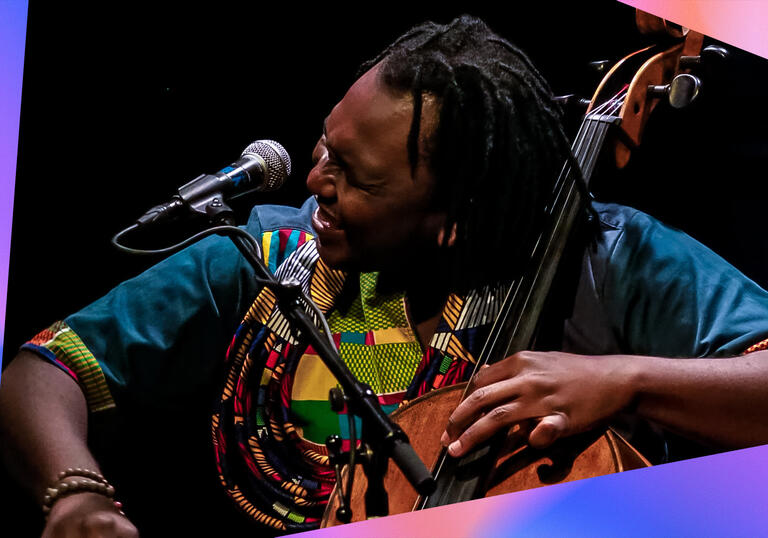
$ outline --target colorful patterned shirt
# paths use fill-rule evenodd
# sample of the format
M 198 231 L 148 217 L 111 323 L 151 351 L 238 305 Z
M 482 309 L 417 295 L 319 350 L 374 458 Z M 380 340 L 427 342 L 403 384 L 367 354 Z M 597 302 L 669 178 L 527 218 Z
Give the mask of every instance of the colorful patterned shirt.
M 230 496 L 253 518 L 284 531 L 312 528 L 332 482 L 322 442 L 329 433 L 348 434 L 346 417 L 332 414 L 327 403 L 328 389 L 337 385 L 314 352 L 294 339 L 268 290 L 260 290 L 247 266 L 227 238 L 208 238 L 119 286 L 103 298 L 37 335 L 26 347 L 61 367 L 81 385 L 92 413 L 144 401 L 156 405 L 181 399 L 189 388 L 217 382 L 211 378 L 228 343 L 228 375 L 219 406 L 212 417 L 219 475 Z M 584 353 L 627 353 L 683 357 L 736 355 L 768 337 L 768 294 L 712 252 L 684 234 L 630 208 L 609 204 L 595 204 L 601 219 L 600 235 L 585 250 L 573 311 L 563 326 L 563 350 Z M 266 265 L 279 277 L 298 276 L 307 293 L 327 315 L 340 355 L 356 376 L 372 386 L 386 409 L 394 409 L 401 401 L 467 378 L 504 291 L 503 286 L 474 291 L 465 297 L 451 295 L 430 345 L 423 351 L 407 315 L 406 298 L 401 294 L 380 295 L 376 291 L 377 273 L 348 276 L 323 266 L 312 243 L 311 215 L 316 206 L 312 198 L 299 209 L 271 206 L 255 207 L 246 228 L 261 241 Z M 237 451 L 257 481 L 247 486 L 227 478 L 229 458 Z M 354 299 L 342 310 L 333 306 L 344 285 L 355 288 Z

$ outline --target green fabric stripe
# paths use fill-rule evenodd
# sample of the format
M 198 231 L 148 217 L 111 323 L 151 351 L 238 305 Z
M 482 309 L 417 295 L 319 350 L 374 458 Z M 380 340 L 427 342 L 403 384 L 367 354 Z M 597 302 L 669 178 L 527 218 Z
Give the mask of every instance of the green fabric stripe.
M 338 421 L 338 416 L 330 410 L 330 403 L 326 400 L 293 400 L 291 403 L 291 411 L 297 419 L 296 426 L 303 429 L 302 436 L 308 440 L 317 443 L 325 443 L 326 437 L 332 434 L 341 434 Z
M 410 326 L 404 309 L 404 293 L 400 292 L 385 295 L 377 294 L 376 288 L 379 274 L 375 273 L 364 273 L 360 275 L 361 300 L 366 322 L 365 324 L 366 330 L 357 332 L 367 332 L 367 330 L 378 330 L 396 327 L 405 327 Z
M 58 322 L 49 328 L 55 333 L 52 339 L 42 345 L 53 353 L 57 359 L 73 371 L 76 375 L 83 391 L 90 411 L 95 412 L 113 408 L 115 404 L 108 386 L 103 372 L 98 362 L 79 337 L 69 326 L 62 322 Z
M 380 394 L 404 390 L 408 387 L 421 360 L 421 346 L 415 342 L 410 343 L 384 344 L 373 346 L 373 358 L 379 372 L 380 384 Z
M 296 523 L 302 523 L 307 519 L 303 516 L 294 512 L 289 512 L 287 515 L 287 519 Z
M 449 355 L 444 355 L 440 365 L 439 372 L 443 374 L 447 372 L 453 360 L 452 357 L 448 356 Z

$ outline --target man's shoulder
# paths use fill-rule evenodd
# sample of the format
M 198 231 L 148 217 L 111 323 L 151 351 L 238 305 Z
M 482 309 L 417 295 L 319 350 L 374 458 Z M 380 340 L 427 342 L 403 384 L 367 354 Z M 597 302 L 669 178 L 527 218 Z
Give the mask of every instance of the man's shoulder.
M 663 223 L 652 216 L 637 209 L 616 203 L 606 203 L 593 201 L 592 206 L 597 213 L 599 221 L 599 229 L 597 241 L 598 247 L 594 252 L 609 257 L 616 257 L 616 249 L 619 245 L 631 249 L 636 249 L 644 246 L 655 250 L 669 248 L 676 249 L 675 245 L 682 243 L 690 247 L 689 243 L 699 245 L 696 241 L 682 231 Z
M 318 207 L 314 197 L 310 197 L 299 207 L 280 205 L 257 205 L 252 208 L 248 221 L 247 228 L 249 232 L 259 234 L 281 230 L 296 230 L 308 233 L 313 233 L 311 222 L 313 212 Z
M 260 239 L 264 263 L 274 273 L 283 261 L 302 245 L 313 239 L 312 216 L 317 207 L 317 203 L 314 197 L 310 197 L 299 208 L 279 205 L 260 205 L 253 208 L 246 228 L 248 232 Z
M 601 229 L 606 231 L 611 230 L 622 230 L 642 228 L 652 225 L 660 225 L 661 223 L 653 217 L 635 208 L 615 203 L 610 203 L 593 201 L 592 206 L 597 213 L 599 218 Z

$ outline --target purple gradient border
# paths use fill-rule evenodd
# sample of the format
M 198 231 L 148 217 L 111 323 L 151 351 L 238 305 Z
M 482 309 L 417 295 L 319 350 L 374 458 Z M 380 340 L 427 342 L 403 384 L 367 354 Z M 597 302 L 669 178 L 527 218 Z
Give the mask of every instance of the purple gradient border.
M 0 220 L 0 288 L 0 355 L 2 355 L 7 298 L 9 261 L 12 224 L 12 217 L 20 116 L 22 85 L 28 6 L 28 0 L 0 0 Z
M 764 446 L 660 467 L 544 488 L 332 529 L 306 534 L 312 536 L 439 536 L 443 537 L 478 536 L 768 536 L 767 497 L 768 487 L 768 446 Z M 2 349 L 8 285 L 8 272 L 24 54 L 28 0 L 0 0 L 0 186 L 0 313 L 0 353 Z
M 345 538 L 389 536 L 428 537 L 436 536 L 453 538 L 522 536 L 549 537 L 637 537 L 668 536 L 745 537 L 768 536 L 768 523 L 765 494 L 768 489 L 768 445 L 634 471 L 583 480 L 396 516 L 304 533 L 299 536 L 318 538 Z

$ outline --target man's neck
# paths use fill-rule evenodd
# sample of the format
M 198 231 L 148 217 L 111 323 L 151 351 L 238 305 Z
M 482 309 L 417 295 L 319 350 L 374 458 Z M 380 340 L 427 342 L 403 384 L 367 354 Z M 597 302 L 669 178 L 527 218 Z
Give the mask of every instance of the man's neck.
M 426 348 L 436 329 L 450 292 L 450 289 L 447 276 L 442 272 L 433 270 L 421 272 L 417 270 L 404 275 L 391 272 L 381 272 L 379 278 L 379 289 L 383 292 L 398 290 L 405 292 L 407 312 L 411 323 L 416 331 L 422 347 Z M 440 264 L 424 264 L 423 267 L 440 267 Z

